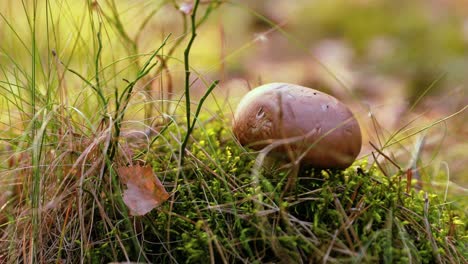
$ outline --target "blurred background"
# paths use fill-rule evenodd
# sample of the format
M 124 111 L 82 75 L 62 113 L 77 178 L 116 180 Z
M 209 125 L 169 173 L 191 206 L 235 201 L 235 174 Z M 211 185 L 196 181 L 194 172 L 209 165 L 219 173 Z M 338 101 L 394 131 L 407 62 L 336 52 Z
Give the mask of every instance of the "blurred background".
M 428 170 L 434 187 L 445 188 L 449 175 L 454 192 L 466 194 L 468 183 L 468 140 L 467 111 L 461 111 L 468 103 L 468 0 L 421 0 L 405 1 L 383 0 L 290 0 L 218 1 L 216 5 L 206 0 L 201 2 L 198 18 L 201 22 L 191 55 L 191 66 L 194 72 L 192 89 L 194 97 L 201 96 L 211 81 L 220 80 L 220 85 L 214 90 L 214 110 L 230 116 L 241 97 L 252 88 L 268 82 L 288 82 L 310 87 L 330 93 L 350 106 L 362 125 L 365 139 L 361 157 L 367 157 L 372 150 L 369 141 L 380 147 L 391 141 L 387 154 L 404 168 L 410 166 L 414 155 L 418 155 L 420 170 Z M 23 130 L 25 124 L 13 120 L 21 114 L 14 111 L 8 98 L 9 93 L 20 93 L 29 84 L 32 68 L 32 30 L 36 31 L 36 61 L 38 97 L 57 92 L 59 83 L 66 81 L 70 103 L 85 113 L 95 113 L 92 92 L 82 80 L 64 70 L 63 65 L 80 73 L 89 80 L 95 75 L 95 58 L 99 51 L 103 86 L 109 95 L 125 86 L 124 80 L 131 80 L 152 51 L 156 50 L 170 33 L 168 44 L 162 51 L 165 56 L 165 73 L 155 71 L 153 78 L 139 82 L 140 100 L 178 98 L 183 94 L 183 53 L 189 34 L 187 23 L 192 6 L 192 1 L 103 0 L 99 1 L 10 1 L 0 4 L 0 61 L 2 85 L 15 83 L 3 89 L 0 107 L 2 112 L 0 128 L 12 133 Z M 101 32 L 101 51 L 97 35 Z M 33 3 L 37 4 L 37 12 L 33 13 Z M 219 100 L 227 107 L 219 107 Z

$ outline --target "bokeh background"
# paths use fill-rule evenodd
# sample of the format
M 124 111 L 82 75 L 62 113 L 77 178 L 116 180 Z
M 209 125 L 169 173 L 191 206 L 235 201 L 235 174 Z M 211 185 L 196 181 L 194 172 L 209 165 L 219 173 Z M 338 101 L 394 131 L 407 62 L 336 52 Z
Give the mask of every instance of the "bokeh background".
M 426 180 L 439 189 L 449 184 L 455 194 L 465 194 L 468 186 L 468 131 L 466 111 L 461 111 L 468 103 L 468 2 L 464 0 L 422 0 L 404 1 L 382 0 L 333 0 L 321 1 L 299 0 L 257 0 L 253 1 L 221 1 L 199 28 L 191 56 L 191 66 L 194 72 L 192 90 L 195 97 L 202 95 L 212 80 L 221 80 L 211 98 L 212 112 L 220 111 L 227 116 L 231 113 L 243 94 L 258 85 L 270 82 L 288 82 L 315 88 L 331 94 L 348 104 L 362 124 L 365 139 L 361 157 L 367 157 L 372 149 L 367 142 L 371 141 L 381 147 L 394 133 L 402 140 L 387 149 L 389 155 L 405 168 L 409 164 L 420 140 L 424 140 L 421 150 L 419 167 L 433 177 Z M 3 1 L 0 5 L 0 60 L 2 89 L 0 101 L 2 136 L 23 130 L 27 125 L 21 111 L 15 111 L 8 94 L 14 93 L 27 95 L 27 86 L 31 76 L 32 64 L 36 65 L 38 99 L 46 98 L 51 93 L 57 93 L 59 82 L 65 80 L 70 103 L 85 113 L 94 114 L 95 99 L 86 83 L 68 72 L 60 80 L 64 65 L 92 80 L 95 73 L 95 58 L 100 46 L 96 37 L 100 29 L 102 38 L 101 66 L 107 93 L 111 94 L 125 85 L 123 80 L 134 78 L 135 73 L 150 53 L 159 47 L 170 32 L 168 45 L 162 50 L 167 56 L 167 74 L 154 74 L 152 79 L 141 82 L 134 100 L 145 100 L 157 98 L 179 98 L 183 93 L 183 52 L 189 33 L 184 25 L 191 8 L 191 1 L 144 1 L 104 0 L 100 1 Z M 31 61 L 33 29 L 35 33 L 37 60 Z M 199 12 L 200 18 L 207 9 L 210 1 L 202 1 Z M 182 44 L 170 51 L 180 39 Z M 32 7 L 35 3 L 38 7 L 35 14 Z

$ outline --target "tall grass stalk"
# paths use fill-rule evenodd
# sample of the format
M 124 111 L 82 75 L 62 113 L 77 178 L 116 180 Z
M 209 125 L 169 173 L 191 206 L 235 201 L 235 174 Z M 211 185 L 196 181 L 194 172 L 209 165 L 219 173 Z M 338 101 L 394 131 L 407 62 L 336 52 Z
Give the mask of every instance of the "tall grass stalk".
M 36 115 L 36 98 L 37 94 L 36 65 L 37 54 L 36 41 L 36 29 L 37 5 L 37 1 L 33 1 L 32 27 L 31 36 L 32 34 L 31 51 L 31 83 L 29 84 L 31 96 L 31 118 L 32 116 L 31 141 L 33 142 L 31 150 L 33 174 L 31 198 L 32 206 L 32 228 L 33 232 L 30 256 L 30 263 L 37 263 L 41 261 L 39 250 L 40 242 L 40 236 L 41 216 L 40 212 L 41 196 L 41 170 L 40 166 L 41 162 L 42 146 L 44 138 L 44 132 L 46 123 L 44 123 L 42 129 L 41 128 L 42 133 L 38 133 L 40 117 Z M 25 12 L 27 15 L 27 10 L 25 6 Z

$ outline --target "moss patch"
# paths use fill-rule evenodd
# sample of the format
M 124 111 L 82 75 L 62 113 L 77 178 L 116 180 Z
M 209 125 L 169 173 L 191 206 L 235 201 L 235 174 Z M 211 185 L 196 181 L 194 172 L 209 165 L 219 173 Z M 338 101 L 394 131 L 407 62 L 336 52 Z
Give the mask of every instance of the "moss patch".
M 256 177 L 251 173 L 257 156 L 236 145 L 224 121 L 214 120 L 205 124 L 194 132 L 183 173 L 177 174 L 177 151 L 169 146 L 176 146 L 177 142 L 170 139 L 176 130 L 173 126 L 157 141 L 147 159 L 172 195 L 164 205 L 146 216 L 133 218 L 136 228 L 134 236 L 142 243 L 139 252 L 129 244 L 128 251 L 132 260 L 142 260 L 141 251 L 152 262 L 244 262 L 254 263 L 305 260 L 315 262 L 324 260 L 343 262 L 377 262 L 406 263 L 410 260 L 416 263 L 449 262 L 463 262 L 467 259 L 466 251 L 467 235 L 464 215 L 448 203 L 443 203 L 437 195 L 411 189 L 407 194 L 406 176 L 402 174 L 385 177 L 376 167 L 361 159 L 345 171 L 317 170 L 302 168 L 295 174 L 289 168 L 264 167 Z M 90 252 L 94 259 L 106 259 L 101 246 Z M 286 188 L 289 177 L 297 177 L 292 187 Z M 122 224 L 120 233 L 128 233 Z M 122 220 L 114 219 L 116 226 Z

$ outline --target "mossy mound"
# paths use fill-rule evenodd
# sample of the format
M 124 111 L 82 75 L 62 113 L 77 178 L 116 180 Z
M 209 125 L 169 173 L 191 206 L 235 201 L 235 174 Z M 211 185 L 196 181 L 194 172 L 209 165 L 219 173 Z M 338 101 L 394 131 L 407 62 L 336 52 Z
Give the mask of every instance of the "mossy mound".
M 344 171 L 318 170 L 302 168 L 294 173 L 291 168 L 264 168 L 257 174 L 251 172 L 255 163 L 256 153 L 250 153 L 235 143 L 226 124 L 222 121 L 213 120 L 195 130 L 182 174 L 177 173 L 177 144 L 175 129 L 170 128 L 156 142 L 147 160 L 172 196 L 161 207 L 144 216 L 131 219 L 135 230 L 133 235 L 121 224 L 121 219 L 113 219 L 115 226 L 130 239 L 124 242 L 130 260 L 158 263 L 184 262 L 193 263 L 224 262 L 231 263 L 242 262 L 247 263 L 280 262 L 292 263 L 304 261 L 313 263 L 325 260 L 342 263 L 350 262 L 425 263 L 441 262 L 464 263 L 467 257 L 466 249 L 467 237 L 466 226 L 461 219 L 466 219 L 448 203 L 442 202 L 437 195 L 408 188 L 405 174 L 386 177 L 376 168 L 362 159 Z M 119 246 L 106 243 L 96 245 L 95 249 L 90 251 L 91 258 L 97 261 L 125 258 L 123 253 L 114 254 Z M 136 236 L 141 248 L 134 247 L 129 236 Z

